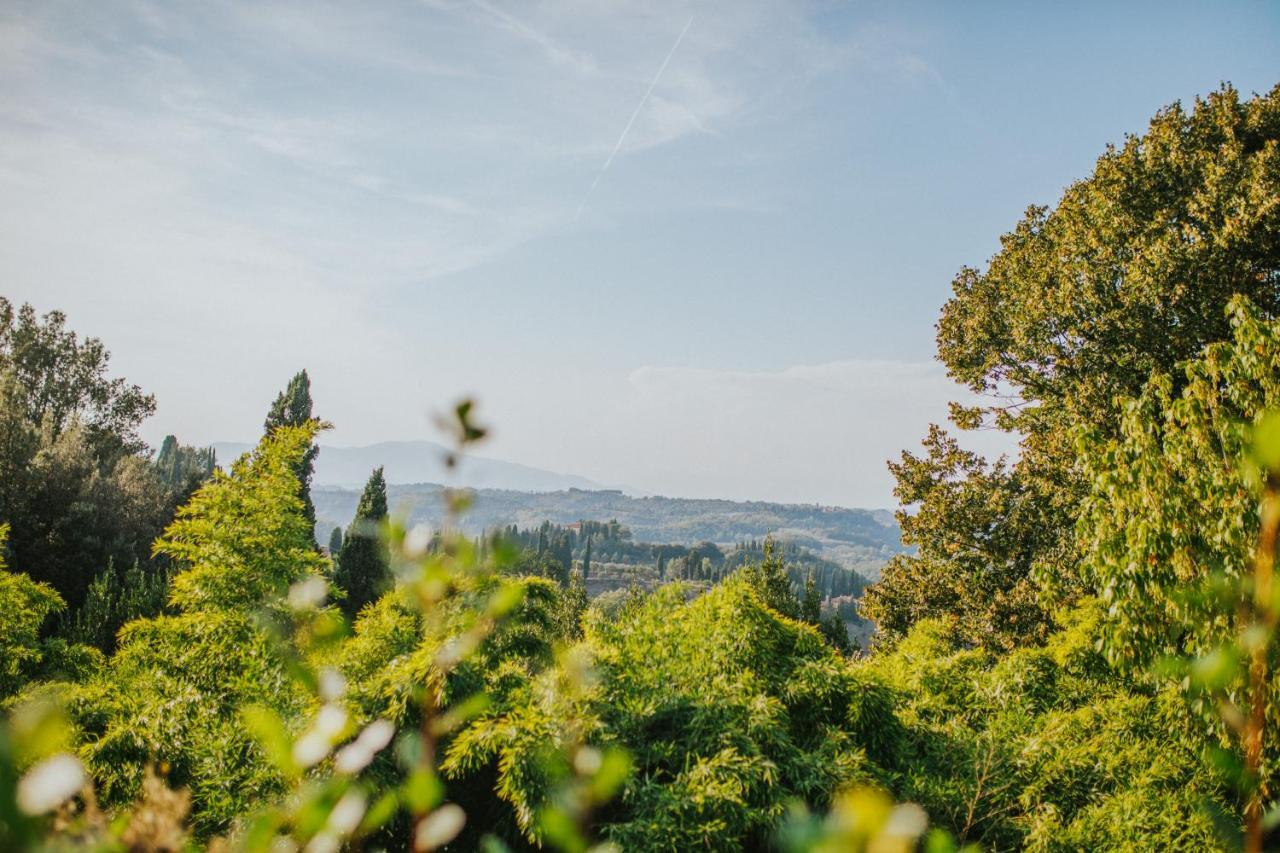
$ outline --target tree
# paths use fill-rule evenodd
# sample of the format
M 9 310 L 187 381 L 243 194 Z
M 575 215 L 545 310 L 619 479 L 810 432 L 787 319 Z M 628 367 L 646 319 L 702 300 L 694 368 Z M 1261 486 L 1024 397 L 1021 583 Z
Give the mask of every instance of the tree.
M 821 622 L 821 596 L 818 590 L 813 571 L 811 569 L 807 574 L 804 589 L 804 594 L 800 608 L 800 618 L 808 624 L 817 625 Z
M 331 557 L 335 562 L 335 565 L 341 550 L 343 542 L 343 536 L 342 527 L 335 526 L 331 529 L 328 546 L 328 550 Z
M 145 767 L 164 761 L 174 784 L 190 788 L 197 832 L 203 836 L 219 831 L 282 787 L 281 772 L 266 762 L 238 715 L 249 702 L 296 715 L 306 699 L 304 690 L 288 676 L 291 661 L 278 640 L 272 618 L 288 610 L 287 592 L 303 581 L 323 588 L 327 562 L 315 549 L 297 486 L 296 471 L 321 425 L 309 422 L 301 426 L 281 426 L 265 437 L 254 452 L 233 463 L 229 472 L 218 472 L 182 507 L 155 547 L 181 567 L 170 587 L 172 614 L 130 621 L 119 634 L 119 647 L 107 666 L 73 690 L 69 710 L 87 736 L 82 755 L 91 768 L 106 801 L 117 804 L 134 798 Z
M 764 604 L 779 613 L 793 619 L 799 617 L 799 603 L 792 589 L 790 578 L 782 557 L 778 554 L 772 537 L 766 537 L 763 548 L 763 558 L 760 563 L 743 569 L 742 575 L 746 584 L 754 590 Z
M 897 513 L 904 544 L 916 547 L 915 553 L 897 554 L 882 571 L 881 578 L 864 596 L 863 613 L 874 621 L 885 639 L 901 638 L 921 618 L 942 618 L 966 640 L 1000 649 L 1012 649 L 1025 640 L 1043 641 L 1052 623 L 1041 604 L 1032 575 L 1033 565 L 1062 535 L 1027 485 L 1025 473 L 1003 460 L 990 464 L 960 446 L 957 440 L 934 425 L 925 441 L 926 456 L 903 453 L 901 461 L 888 466 L 896 479 L 894 494 L 903 505 L 917 508 Z
M 382 467 L 377 467 L 371 474 L 362 493 L 354 518 L 342 539 L 335 574 L 335 584 L 346 592 L 346 598 L 342 603 L 343 610 L 352 618 L 384 592 L 391 580 L 386 549 L 382 541 L 380 528 L 388 513 L 385 481 Z
M 65 606 L 58 594 L 48 585 L 34 582 L 23 574 L 9 571 L 5 561 L 4 550 L 9 530 L 7 525 L 0 524 L 0 699 L 5 699 L 22 687 L 45 657 L 39 637 L 40 629 L 47 616 L 61 610 Z
M 1175 683 L 1188 690 L 1192 703 L 1226 740 L 1232 728 L 1219 716 L 1223 708 L 1244 708 L 1246 697 L 1260 700 L 1258 726 L 1265 726 L 1263 783 L 1277 779 L 1280 762 L 1280 652 L 1272 625 L 1260 624 L 1253 575 L 1261 564 L 1256 548 L 1267 512 L 1259 507 L 1266 493 L 1276 491 L 1275 459 L 1280 459 L 1276 410 L 1280 410 L 1280 325 L 1239 296 L 1231 305 L 1232 340 L 1207 347 L 1202 357 L 1186 364 L 1178 392 L 1169 376 L 1155 375 L 1140 395 L 1125 401 L 1119 436 L 1110 439 L 1097 430 L 1086 431 L 1082 440 L 1083 459 L 1092 487 L 1081 514 L 1085 576 L 1106 607 L 1101 629 L 1102 649 L 1121 670 L 1145 678 L 1156 665 L 1168 674 L 1170 657 L 1193 661 L 1188 671 L 1172 670 Z M 1265 654 L 1255 674 L 1265 675 L 1264 686 L 1252 685 L 1245 664 L 1252 649 Z M 1251 441 L 1270 442 L 1269 459 L 1260 469 L 1258 454 L 1249 452 Z
M 293 377 L 284 391 L 279 394 L 271 406 L 264 424 L 264 432 L 269 435 L 282 426 L 302 426 L 314 420 L 309 377 L 305 368 Z M 304 516 L 315 526 L 315 511 L 310 492 L 311 479 L 314 473 L 314 462 L 319 450 L 313 445 L 298 463 L 296 474 L 299 484 L 299 493 L 304 505 Z
M 608 619 L 589 611 L 582 639 L 551 668 L 469 723 L 446 748 L 445 772 L 451 779 L 479 778 L 509 804 L 528 840 L 537 842 L 544 831 L 536 819 L 541 806 L 555 795 L 556 764 L 544 758 L 571 732 L 582 732 L 599 753 L 622 746 L 630 755 L 633 772 L 622 771 L 624 792 L 600 822 L 605 837 L 621 849 L 768 850 L 777 819 L 798 802 L 824 806 L 834 791 L 868 774 L 871 762 L 883 760 L 899 726 L 892 713 L 890 694 L 874 681 L 854 674 L 810 629 L 783 618 L 741 581 L 732 580 L 688 602 L 678 585 L 635 598 Z M 572 690 L 576 671 L 590 658 L 599 664 L 586 689 Z
M 167 435 L 163 441 L 154 461 L 156 471 L 161 480 L 176 494 L 182 494 L 182 503 L 195 488 L 212 474 L 216 466 L 216 453 L 212 447 L 195 448 L 181 445 L 174 435 Z
M 11 302 L 0 296 L 0 373 L 13 377 L 16 391 L 6 403 L 19 409 L 25 422 L 48 431 L 53 439 L 77 422 L 87 431 L 96 458 L 105 464 L 122 454 L 141 452 L 146 446 L 137 433 L 138 426 L 155 411 L 154 398 L 120 378 L 110 378 L 107 373 L 110 355 L 101 341 L 92 337 L 81 339 L 66 327 L 65 314 L 53 310 L 39 319 L 29 303 L 15 310 Z
M 589 535 L 586 540 L 584 552 L 582 560 L 582 567 L 581 574 L 584 582 L 590 578 L 592 547 L 592 540 Z
M 63 314 L 52 311 L 39 320 L 29 304 L 16 311 L 9 302 L 0 297 L 0 521 L 12 525 L 11 549 L 17 565 L 35 580 L 52 585 L 71 608 L 78 607 L 92 578 L 109 564 L 130 565 L 137 561 L 147 570 L 154 567 L 149 547 L 187 494 L 171 487 L 147 458 L 136 428 L 154 410 L 154 400 L 135 386 L 107 375 L 110 356 L 101 342 L 66 330 Z
M 989 425 L 1021 435 L 1021 453 L 1014 464 L 990 466 L 975 457 L 958 464 L 947 437 L 930 435 L 927 459 L 906 458 L 894 469 L 904 506 L 913 500 L 960 509 L 954 515 L 917 521 L 917 555 L 897 560 L 871 599 L 892 636 L 926 616 L 952 617 L 972 640 L 1006 645 L 1043 639 L 1050 621 L 1031 591 L 1040 582 L 1066 602 L 1083 592 L 1075 541 L 1075 523 L 1087 483 L 1076 461 L 1075 436 L 1081 426 L 1115 437 L 1123 414 L 1114 399 L 1138 393 L 1153 374 L 1169 375 L 1175 395 L 1183 382 L 1174 365 L 1230 334 L 1224 309 L 1234 295 L 1245 295 L 1266 314 L 1280 311 L 1280 207 L 1270 202 L 1280 194 L 1280 170 L 1274 165 L 1280 137 L 1280 87 L 1245 102 L 1227 86 L 1185 111 L 1177 103 L 1155 115 L 1146 133 L 1105 151 L 1089 177 L 1069 186 L 1056 208 L 1030 207 L 984 270 L 961 269 L 938 324 L 938 353 L 952 377 L 996 402 L 979 408 L 953 407 L 953 420 L 964 430 Z
M 169 588 L 171 577 L 167 568 L 147 572 L 136 562 L 122 573 L 114 565 L 110 565 L 90 583 L 83 605 L 72 614 L 65 614 L 57 633 L 71 642 L 92 646 L 108 654 L 115 650 L 118 632 L 127 623 L 135 619 L 155 617 L 163 611 Z

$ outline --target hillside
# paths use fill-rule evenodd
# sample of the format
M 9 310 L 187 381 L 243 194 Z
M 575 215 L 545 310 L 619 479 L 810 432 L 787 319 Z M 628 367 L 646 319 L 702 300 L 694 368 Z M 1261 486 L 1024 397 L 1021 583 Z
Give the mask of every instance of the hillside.
M 763 538 L 767 533 L 791 541 L 874 581 L 889 558 L 903 550 L 897 525 L 888 511 L 775 503 L 658 497 L 630 497 L 617 490 L 571 490 L 537 493 L 500 489 L 479 489 L 462 527 L 472 533 L 501 525 L 535 527 L 543 521 L 566 525 L 580 520 L 617 520 L 631 530 L 637 542 L 691 544 L 707 541 L 725 545 Z M 391 506 L 409 514 L 411 522 L 438 523 L 441 519 L 440 486 L 432 484 L 389 485 L 388 496 Z M 348 524 L 354 513 L 359 491 L 347 488 L 319 487 L 313 490 L 320 538 L 324 541 L 331 526 Z

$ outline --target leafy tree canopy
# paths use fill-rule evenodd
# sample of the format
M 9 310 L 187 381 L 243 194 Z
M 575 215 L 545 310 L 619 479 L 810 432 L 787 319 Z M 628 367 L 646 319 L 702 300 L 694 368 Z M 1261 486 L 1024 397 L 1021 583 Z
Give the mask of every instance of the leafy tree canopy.
M 1183 383 L 1175 365 L 1230 334 L 1224 309 L 1234 295 L 1245 296 L 1268 315 L 1280 309 L 1280 126 L 1280 87 L 1247 101 L 1226 86 L 1186 110 L 1176 104 L 1156 114 L 1146 132 L 1104 152 L 1090 177 L 1070 185 L 1055 208 L 1032 207 L 984 270 L 962 269 L 938 325 L 938 354 L 954 378 L 997 400 L 992 406 L 952 409 L 958 426 L 972 429 L 985 421 L 1022 435 L 1020 458 L 1013 464 L 989 466 L 960 452 L 935 430 L 926 443 L 927 457 L 906 456 L 894 470 L 903 504 L 920 503 L 921 519 L 900 512 L 905 535 L 919 546 L 915 556 L 899 558 L 873 597 L 892 635 L 923 617 L 958 618 L 967 637 L 1006 645 L 1044 638 L 1051 619 L 1031 593 L 1033 580 L 1042 580 L 1064 600 L 1083 593 L 1075 544 L 1075 518 L 1086 487 L 1075 453 L 1076 429 L 1087 425 L 1114 436 L 1122 414 L 1114 398 L 1138 393 L 1153 373 L 1169 375 L 1175 394 Z

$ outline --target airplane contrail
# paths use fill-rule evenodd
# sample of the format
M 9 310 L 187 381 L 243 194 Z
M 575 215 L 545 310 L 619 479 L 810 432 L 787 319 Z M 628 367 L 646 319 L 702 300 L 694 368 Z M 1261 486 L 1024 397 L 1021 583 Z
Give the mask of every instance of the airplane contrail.
M 646 103 L 694 20 L 691 16 L 675 41 L 631 116 L 605 162 L 596 175 L 588 191 L 580 203 L 575 219 L 580 217 L 586 204 L 620 150 L 633 125 Z

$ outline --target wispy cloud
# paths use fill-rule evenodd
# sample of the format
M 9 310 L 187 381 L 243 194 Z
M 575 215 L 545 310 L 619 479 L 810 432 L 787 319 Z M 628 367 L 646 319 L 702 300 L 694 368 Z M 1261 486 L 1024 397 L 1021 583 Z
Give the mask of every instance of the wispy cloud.
M 580 203 L 575 218 L 580 217 L 585 205 L 621 149 L 637 118 L 648 102 L 654 90 L 693 22 L 694 19 L 692 15 L 686 23 L 660 65 L 605 161 L 596 175 L 586 194 Z
M 581 74 L 591 74 L 597 70 L 595 62 L 589 57 L 568 48 L 554 40 L 545 33 L 527 24 L 486 0 L 470 0 L 473 6 L 481 10 L 506 30 L 538 46 L 553 62 L 569 67 Z

